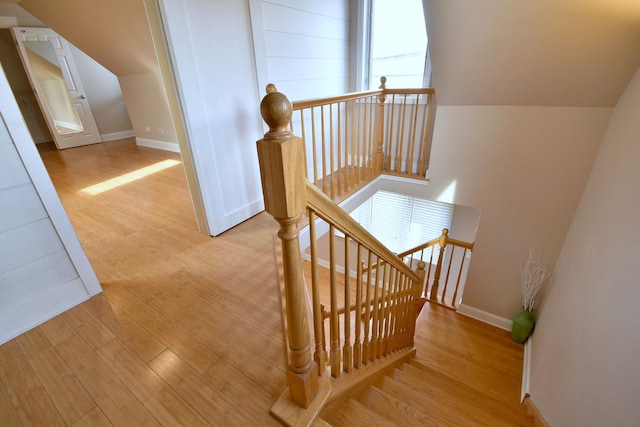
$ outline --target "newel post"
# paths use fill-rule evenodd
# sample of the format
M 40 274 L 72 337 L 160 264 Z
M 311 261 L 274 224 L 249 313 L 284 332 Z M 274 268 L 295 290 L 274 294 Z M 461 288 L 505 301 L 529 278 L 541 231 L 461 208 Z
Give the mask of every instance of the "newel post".
M 292 399 L 299 405 L 307 408 L 318 392 L 318 378 L 316 365 L 311 356 L 310 340 L 306 306 L 305 289 L 302 273 L 297 221 L 306 207 L 304 146 L 301 138 L 295 137 L 289 129 L 289 125 L 292 115 L 292 105 L 285 95 L 278 92 L 273 83 L 266 87 L 267 93 L 260 105 L 261 115 L 269 127 L 269 131 L 257 143 L 265 209 L 281 225 L 278 234 L 281 241 L 283 254 L 285 297 L 290 364 L 287 370 L 288 384 Z
M 437 302 L 438 298 L 438 293 L 439 283 L 441 275 L 442 265 L 444 258 L 444 250 L 448 243 L 448 235 L 449 231 L 446 227 L 442 231 L 442 235 L 440 236 L 438 244 L 440 248 L 439 255 L 434 275 L 434 279 L 430 295 L 430 300 Z M 444 301 L 444 294 L 442 298 Z
M 383 147 L 384 143 L 384 133 L 385 111 L 386 94 L 384 92 L 378 96 L 378 110 L 376 128 L 377 135 L 376 144 L 376 150 L 374 154 L 374 171 L 377 173 L 381 173 L 383 169 L 384 155 Z M 381 84 L 378 89 L 385 90 L 387 78 L 383 76 L 380 79 Z

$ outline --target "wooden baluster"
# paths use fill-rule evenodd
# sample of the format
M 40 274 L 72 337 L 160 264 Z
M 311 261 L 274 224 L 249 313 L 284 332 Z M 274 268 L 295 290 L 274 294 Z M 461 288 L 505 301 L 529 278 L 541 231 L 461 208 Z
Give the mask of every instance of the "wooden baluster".
M 371 289 L 372 267 L 372 253 L 370 250 L 368 253 L 367 276 L 366 287 L 365 306 L 364 329 L 363 355 L 362 360 L 365 365 L 369 359 L 370 361 L 370 339 L 371 307 Z
M 306 149 L 305 128 L 304 110 L 300 110 L 301 122 L 301 136 L 303 141 L 304 151 L 304 159 L 305 169 L 304 167 L 305 176 L 308 180 L 308 165 Z
M 324 194 L 329 194 L 327 187 L 327 181 L 328 177 L 327 170 L 326 142 L 325 116 L 325 106 L 320 106 L 321 118 L 321 148 L 322 168 L 321 166 L 322 174 L 322 190 Z
M 319 182 L 317 163 L 318 165 L 317 152 L 316 135 L 315 124 L 315 120 L 314 107 L 310 108 L 312 131 L 311 129 L 312 137 L 312 148 L 313 170 L 313 182 L 317 187 Z
M 379 88 L 383 90 L 382 94 L 378 95 L 377 111 L 378 111 L 376 124 L 377 132 L 377 138 L 374 159 L 374 173 L 379 174 L 382 172 L 384 163 L 384 137 L 385 107 L 386 95 L 384 91 L 386 88 L 386 77 L 382 76 L 380 79 L 381 84 Z
M 393 293 L 395 290 L 395 284 L 396 278 L 401 273 L 394 268 L 390 272 L 389 279 L 387 283 L 387 289 L 385 301 L 384 320 L 384 332 L 382 346 L 382 354 L 383 356 L 388 354 L 390 350 L 390 333 L 392 333 L 390 328 L 391 318 L 391 301 Z
M 362 245 L 358 243 L 357 250 L 356 296 L 355 306 L 356 308 L 354 315 L 355 330 L 354 353 L 354 365 L 357 369 L 361 367 L 362 352 L 361 337 L 361 329 L 362 299 L 362 276 L 363 272 L 362 251 Z
M 442 305 L 446 305 L 445 298 L 448 286 L 450 276 L 450 272 L 452 264 L 454 254 L 455 250 L 455 246 L 451 245 L 451 253 L 449 257 L 449 261 L 447 269 L 446 277 L 445 278 L 445 282 L 441 298 L 441 303 Z
M 371 360 L 374 360 L 377 356 L 380 343 L 379 332 L 379 323 L 380 319 L 379 315 L 380 301 L 380 283 L 381 279 L 380 276 L 382 276 L 382 280 L 384 280 L 384 272 L 381 268 L 382 264 L 381 260 L 378 257 L 376 265 L 376 273 L 374 290 L 373 303 L 373 311 L 372 334 L 372 343 Z
M 389 124 L 388 137 L 386 147 L 386 162 L 387 162 L 385 170 L 391 172 L 392 159 L 393 135 L 393 131 L 395 127 L 394 117 L 396 108 L 395 101 L 395 94 L 392 94 L 391 105 L 391 114 Z
M 449 230 L 445 228 L 442 232 L 442 234 L 438 243 L 440 250 L 436 267 L 433 284 L 431 289 L 430 300 L 438 303 L 438 291 L 443 259 L 444 259 L 444 249 L 448 242 L 448 236 Z
M 406 93 L 403 97 L 402 111 L 401 126 L 398 143 L 396 165 L 396 172 L 402 172 L 403 150 L 403 143 L 405 136 L 405 127 L 407 104 L 407 97 Z
M 331 315 L 330 320 L 330 363 L 332 376 L 336 378 L 340 378 L 340 342 L 339 319 L 338 311 L 337 290 L 336 265 L 335 258 L 335 227 L 330 223 L 329 235 L 330 261 L 330 311 Z
M 396 336 L 397 348 L 400 349 L 404 347 L 404 333 L 406 318 L 406 301 L 405 301 L 407 277 L 403 274 L 398 292 L 398 315 Z
M 429 281 L 431 278 L 431 270 L 433 263 L 433 261 L 435 246 L 431 246 L 431 252 L 429 261 L 428 266 L 428 270 L 426 276 L 425 288 L 424 293 L 425 298 L 430 298 L 431 294 L 433 288 L 429 289 Z
M 462 261 L 461 261 L 456 284 L 455 290 L 452 301 L 452 306 L 453 308 L 457 308 L 457 297 L 458 293 L 464 265 L 466 259 L 466 255 L 468 250 L 469 249 L 465 248 L 462 257 Z
M 426 176 L 427 166 L 427 155 L 429 151 L 430 140 L 431 141 L 430 137 L 433 118 L 432 100 L 435 95 L 427 95 L 428 99 L 426 109 L 426 116 L 424 132 L 424 137 L 423 142 L 422 151 L 419 162 L 419 175 L 423 177 Z
M 328 354 L 326 344 L 327 340 L 326 339 L 326 328 L 325 319 L 328 319 L 331 315 L 328 313 L 324 304 L 321 304 L 322 322 L 322 351 L 324 355 L 324 361 L 325 367 L 328 360 Z
M 361 170 L 362 166 L 361 151 L 361 147 L 362 143 L 361 138 L 361 108 L 361 104 L 360 100 L 354 100 L 356 112 L 355 140 L 355 146 L 354 150 L 355 154 L 355 163 L 356 167 L 355 174 L 355 181 L 358 185 L 361 180 Z
M 384 337 L 385 304 L 386 297 L 388 293 L 387 286 L 390 280 L 391 272 L 391 267 L 385 262 L 383 270 L 382 279 L 380 283 L 380 297 L 378 305 L 379 305 L 378 330 L 378 337 L 376 347 L 377 350 L 376 355 L 379 359 L 383 355 Z
M 307 209 L 307 213 L 309 222 L 310 240 L 311 273 L 312 275 L 312 297 L 314 324 L 315 346 L 314 359 L 318 367 L 318 372 L 320 376 L 324 376 L 326 365 L 326 357 L 324 343 L 324 321 L 320 299 L 320 285 L 318 277 L 317 241 L 315 221 L 316 217 L 314 212 L 310 209 Z
M 392 299 L 392 310 L 390 330 L 391 337 L 390 346 L 390 351 L 392 352 L 398 350 L 398 340 L 399 318 L 400 314 L 399 309 L 399 301 L 400 289 L 404 275 L 402 274 L 397 274 Z
M 414 155 L 416 140 L 417 131 L 418 123 L 418 118 L 419 102 L 421 95 L 417 94 L 416 97 L 416 102 L 414 108 L 414 116 L 412 124 L 412 133 L 410 142 L 409 155 L 406 168 L 409 175 L 413 174 L 413 167 Z M 416 172 L 417 172 L 419 168 L 416 168 Z
M 350 188 L 355 187 L 357 183 L 356 170 L 356 143 L 357 126 L 356 115 L 356 101 L 352 99 L 351 104 L 351 124 L 350 147 Z
M 375 119 L 373 113 L 374 98 L 372 97 L 367 98 L 368 112 L 368 118 L 367 122 L 369 126 L 367 130 L 367 169 L 366 174 L 367 178 L 371 177 L 373 173 L 373 166 L 375 154 L 376 146 L 375 136 L 374 131 Z
M 329 112 L 330 150 L 330 161 L 329 159 L 330 166 L 329 170 L 330 176 L 330 187 L 331 199 L 334 200 L 336 199 L 335 176 L 334 160 L 335 155 L 334 150 L 334 138 L 333 115 L 333 104 L 329 104 Z
M 344 261 L 344 305 L 345 309 L 344 318 L 344 334 L 343 357 L 343 370 L 348 373 L 352 371 L 353 355 L 351 341 L 351 313 L 349 309 L 351 305 L 350 275 L 349 254 L 349 236 L 345 234 L 344 243 L 345 241 L 344 254 L 345 252 Z
M 425 278 L 425 270 L 426 264 L 420 260 L 416 272 L 420 281 L 412 284 L 411 292 L 412 302 L 410 308 L 411 310 L 409 330 L 409 340 L 408 345 L 413 347 L 414 343 L 416 321 L 425 302 L 421 297 L 423 285 Z
M 282 94 L 278 92 L 275 86 L 270 84 L 267 88 L 267 94 L 262 101 L 260 108 L 263 119 L 269 127 L 269 131 L 257 143 L 265 210 L 275 218 L 280 227 L 278 234 L 282 244 L 288 343 L 290 354 L 290 363 L 287 369 L 288 383 L 292 400 L 299 405 L 307 408 L 318 393 L 318 378 L 316 365 L 311 356 L 310 341 L 305 294 L 306 290 L 302 273 L 302 265 L 297 224 L 297 220 L 306 207 L 304 168 L 304 146 L 301 138 L 296 137 L 287 129 L 292 117 L 292 107 L 290 101 Z
M 338 189 L 338 195 L 340 196 L 343 191 L 343 178 L 344 172 L 342 166 L 342 141 L 341 126 L 342 118 L 341 107 L 342 103 L 339 102 L 337 105 L 337 123 L 338 121 L 337 130 L 337 153 L 338 181 L 337 185 Z M 346 185 L 344 189 L 345 193 L 347 190 Z

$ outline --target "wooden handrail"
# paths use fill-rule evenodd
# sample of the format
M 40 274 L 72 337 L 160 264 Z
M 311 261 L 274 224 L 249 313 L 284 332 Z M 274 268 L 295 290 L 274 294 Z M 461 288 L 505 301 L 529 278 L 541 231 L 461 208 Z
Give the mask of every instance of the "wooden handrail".
M 436 238 L 415 247 L 402 252 L 396 255 L 401 259 L 409 255 L 431 247 L 440 242 L 441 236 Z M 451 238 L 447 238 L 447 242 L 452 245 L 471 250 L 473 250 L 474 244 L 473 242 L 471 243 Z
M 290 130 L 299 132 L 306 145 L 305 155 L 308 155 L 306 174 L 309 180 L 335 201 L 341 201 L 383 173 L 426 181 L 432 134 L 433 120 L 435 112 L 435 90 L 431 88 L 386 88 L 386 78 L 382 77 L 379 89 L 293 102 L 292 107 L 297 116 L 290 124 Z
M 373 90 L 369 91 L 353 92 L 351 93 L 329 97 L 316 98 L 305 100 L 301 100 L 292 102 L 293 111 L 297 111 L 302 109 L 348 101 L 382 94 L 384 90 Z
M 306 183 L 307 205 L 314 210 L 316 214 L 327 222 L 333 224 L 341 231 L 347 234 L 354 240 L 373 252 L 383 261 L 389 264 L 404 274 L 412 280 L 419 281 L 419 276 L 396 255 L 352 218 L 349 214 L 340 208 L 330 199 L 312 184 L 308 180 Z

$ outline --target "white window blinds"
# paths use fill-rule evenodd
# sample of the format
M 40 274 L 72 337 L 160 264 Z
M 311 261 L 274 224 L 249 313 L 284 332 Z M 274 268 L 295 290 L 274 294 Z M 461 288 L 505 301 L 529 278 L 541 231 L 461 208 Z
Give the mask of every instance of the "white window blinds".
M 393 252 L 399 253 L 417 246 L 425 242 L 440 236 L 443 228 L 450 228 L 454 209 L 454 205 L 417 198 L 410 196 L 384 191 L 378 191 L 350 214 L 353 218 L 385 245 Z

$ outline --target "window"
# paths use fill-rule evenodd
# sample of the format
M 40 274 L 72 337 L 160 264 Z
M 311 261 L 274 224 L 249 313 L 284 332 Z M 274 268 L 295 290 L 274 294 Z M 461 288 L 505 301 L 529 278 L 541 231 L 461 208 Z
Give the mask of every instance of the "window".
M 425 84 L 425 60 L 427 53 L 427 35 L 422 0 L 370 0 L 370 29 L 368 41 L 368 50 L 368 63 L 365 67 L 365 77 L 368 81 L 364 82 L 363 87 L 370 89 L 378 88 L 381 76 L 386 76 L 388 87 L 400 88 L 421 87 Z
M 398 253 L 405 251 L 440 236 L 443 228 L 451 228 L 454 206 L 448 203 L 438 202 L 386 191 L 378 191 L 350 214 L 355 220 L 392 251 Z

